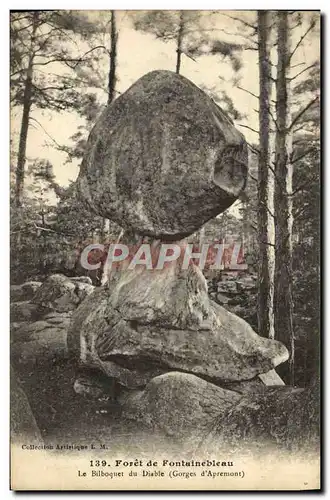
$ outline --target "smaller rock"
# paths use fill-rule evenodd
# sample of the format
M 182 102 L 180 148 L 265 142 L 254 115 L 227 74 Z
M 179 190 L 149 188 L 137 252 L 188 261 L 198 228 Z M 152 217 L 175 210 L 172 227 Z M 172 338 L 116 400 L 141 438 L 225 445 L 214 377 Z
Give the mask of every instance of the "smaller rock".
M 95 288 L 93 285 L 86 283 L 80 282 L 76 282 L 76 289 L 75 291 L 79 298 L 81 303 L 89 294 L 93 293 L 93 292 Z
M 31 322 L 22 322 L 20 328 L 16 328 L 15 331 L 13 341 L 24 342 L 35 340 L 44 334 L 39 332 L 44 332 L 50 329 L 62 329 L 67 330 L 69 326 L 70 322 L 70 318 L 64 317 L 61 322 L 53 323 L 49 321 L 44 318 L 38 321 L 30 323 Z
M 138 391 L 123 398 L 123 416 L 140 422 L 154 430 L 158 430 L 168 436 L 178 440 L 191 438 L 195 440 L 212 425 L 214 419 L 218 418 L 222 413 L 231 408 L 240 401 L 241 397 L 238 393 L 221 388 L 200 378 L 190 374 L 178 372 L 171 372 L 152 379 L 143 391 Z
M 60 360 L 67 359 L 68 355 L 67 344 L 67 330 L 62 328 L 57 328 L 48 328 L 33 332 L 30 337 L 30 341 L 17 341 L 11 345 L 11 358 L 13 363 L 16 368 L 23 365 L 28 365 L 33 366 L 40 363 L 40 364 L 52 362 L 56 360 Z
M 81 342 L 81 337 L 84 327 L 89 331 L 97 338 L 98 332 L 102 332 L 108 325 L 106 319 L 109 315 L 108 311 L 110 300 L 109 292 L 106 286 L 101 287 L 97 287 L 84 303 L 79 306 L 73 313 L 68 333 L 68 347 L 71 355 L 79 364 L 82 360 L 88 366 L 94 358 L 94 349 L 90 350 L 90 346 L 88 343 L 85 347 Z M 99 366 L 98 357 L 95 361 L 95 365 Z
M 20 285 L 11 285 L 10 290 L 10 294 L 11 302 L 26 301 L 31 300 L 42 283 L 37 281 L 30 281 L 24 283 Z
M 260 374 L 259 374 L 258 378 L 267 386 L 281 386 L 285 385 L 283 381 L 279 375 L 278 375 L 274 369 L 266 373 Z
M 237 289 L 239 292 L 243 292 L 248 291 L 248 292 L 255 291 L 257 290 L 257 286 L 256 282 L 252 279 L 244 279 L 246 280 L 241 280 L 236 282 Z
M 229 301 L 230 303 L 230 298 L 229 298 L 223 294 L 222 293 L 218 293 L 216 296 L 216 301 L 220 304 L 228 304 Z
M 40 321 L 30 322 L 15 323 L 11 325 L 11 353 L 12 361 L 15 367 L 21 367 L 24 365 L 31 365 L 68 358 L 67 339 L 67 333 L 70 323 L 70 313 L 61 314 L 54 312 L 44 316 Z
M 101 399 L 105 400 L 107 399 L 114 400 L 116 397 L 116 382 L 115 380 L 105 376 L 101 373 L 97 373 L 93 372 L 89 373 L 85 372 L 78 376 L 74 383 L 74 389 L 75 393 L 83 396 L 89 399 Z
M 232 411 L 226 412 L 216 423 L 198 451 L 202 454 L 210 450 L 214 453 L 222 449 L 225 442 L 238 449 L 246 449 L 250 450 L 257 446 L 259 450 L 262 446 L 268 454 L 270 449 L 281 449 L 302 452 L 303 448 L 307 451 L 318 450 L 319 444 L 319 399 L 314 387 L 303 389 L 286 386 L 280 387 L 269 387 L 261 394 L 246 394 Z
M 10 430 L 11 442 L 16 443 L 21 445 L 26 440 L 36 445 L 41 445 L 43 442 L 41 435 L 26 395 L 23 390 L 14 372 L 11 367 L 10 374 Z
M 34 298 L 34 303 L 42 307 L 47 310 L 54 310 L 58 312 L 66 312 L 74 310 L 78 306 L 81 301 L 81 299 L 76 291 L 76 285 L 68 278 L 62 275 L 51 275 L 39 288 Z
M 26 328 L 30 323 L 27 321 L 23 322 L 11 322 L 10 325 L 10 339 L 12 343 L 12 341 L 16 341 L 18 340 L 17 336 L 17 332 L 21 330 L 24 326 Z
M 58 325 L 63 325 L 63 327 L 65 327 L 69 325 L 71 319 L 72 313 L 70 310 L 69 312 L 65 313 L 59 313 L 55 312 L 49 313 L 43 316 L 42 320 L 53 325 L 53 324 Z
M 218 285 L 218 293 L 236 294 L 238 293 L 236 285 L 236 282 L 232 281 L 225 281 L 223 282 L 219 282 Z
M 22 301 L 20 302 L 15 302 L 11 303 L 10 308 L 10 318 L 11 322 L 31 321 L 36 318 L 38 307 L 29 301 Z
M 50 325 L 45 321 L 41 320 L 36 322 L 24 322 L 18 323 L 19 327 L 15 328 L 11 331 L 11 342 L 26 342 L 31 340 L 34 332 L 48 328 Z M 12 325 L 16 325 L 13 322 Z
M 42 284 L 42 282 L 36 281 L 31 281 L 23 283 L 22 288 L 26 298 L 26 300 L 31 300 L 35 294 L 36 292 Z
M 85 283 L 91 285 L 93 284 L 91 278 L 87 276 L 79 276 L 77 277 L 71 277 L 70 280 L 75 283 L 77 282 L 81 283 Z
M 22 286 L 23 285 L 11 285 L 10 288 L 10 301 L 13 302 L 23 301 L 24 299 L 24 292 Z

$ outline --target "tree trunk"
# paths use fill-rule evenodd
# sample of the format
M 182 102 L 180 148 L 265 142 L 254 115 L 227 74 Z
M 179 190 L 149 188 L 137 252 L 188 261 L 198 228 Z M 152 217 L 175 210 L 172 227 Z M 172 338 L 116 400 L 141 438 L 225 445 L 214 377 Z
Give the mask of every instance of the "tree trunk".
M 115 88 L 117 79 L 116 75 L 117 53 L 117 43 L 118 35 L 116 27 L 116 16 L 115 11 L 111 10 L 111 32 L 110 39 L 111 37 L 110 56 L 110 64 L 108 82 L 108 105 L 115 99 Z
M 16 172 L 15 201 L 16 207 L 21 207 L 22 203 L 24 184 L 24 179 L 26 158 L 27 140 L 28 133 L 30 112 L 32 103 L 33 68 L 34 52 L 34 46 L 35 36 L 38 24 L 38 12 L 34 12 L 29 58 L 24 90 L 23 109 L 19 141 L 18 157 L 17 161 Z
M 292 285 L 292 173 L 291 159 L 292 155 L 292 133 L 290 129 L 291 118 L 290 113 L 290 82 L 289 78 L 290 62 L 290 43 L 287 11 L 278 11 L 278 57 L 276 91 L 276 113 L 277 121 L 275 159 L 275 193 L 274 200 L 275 222 L 275 329 L 276 339 L 284 343 L 290 351 L 289 368 L 289 384 L 294 385 L 294 349 L 293 312 Z
M 260 335 L 274 339 L 273 289 L 273 268 L 274 270 L 270 233 L 269 228 L 270 224 L 269 203 L 269 194 L 270 172 L 269 168 L 270 160 L 270 109 L 271 79 L 270 50 L 269 44 L 270 36 L 270 11 L 258 11 L 258 35 L 259 57 L 259 130 L 260 150 L 258 166 L 258 229 L 259 251 L 258 282 L 258 330 Z
M 108 81 L 108 105 L 115 99 L 115 90 L 117 79 L 116 73 L 117 65 L 117 46 L 118 34 L 116 26 L 116 16 L 115 11 L 111 10 L 111 16 L 110 55 L 110 63 Z M 97 284 L 101 284 L 103 279 L 104 269 L 104 263 L 102 260 L 101 266 L 97 273 Z M 100 238 L 102 243 L 104 241 L 105 231 L 106 219 L 102 218 L 102 228 Z
M 177 41 L 177 48 L 176 53 L 177 51 L 176 71 L 177 74 L 180 74 L 181 64 L 182 46 L 183 40 L 184 20 L 184 12 L 180 10 L 179 27 Z

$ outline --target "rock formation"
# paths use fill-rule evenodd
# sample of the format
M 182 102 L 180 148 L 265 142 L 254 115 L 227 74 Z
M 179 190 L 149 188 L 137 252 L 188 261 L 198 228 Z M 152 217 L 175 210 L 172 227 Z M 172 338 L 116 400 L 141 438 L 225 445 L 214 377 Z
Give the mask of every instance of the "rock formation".
M 178 260 L 161 270 L 147 269 L 142 265 L 121 271 L 104 286 L 90 294 L 73 313 L 68 336 L 68 348 L 78 367 L 91 374 L 88 381 L 89 393 L 95 372 L 107 377 L 110 385 L 114 380 L 123 390 L 118 399 L 126 416 L 148 424 L 161 420 L 163 432 L 170 434 L 174 428 L 196 431 L 239 401 L 242 393 L 250 394 L 268 385 L 284 385 L 273 369 L 289 357 L 286 348 L 278 342 L 257 335 L 246 322 L 210 299 L 205 279 L 200 269 L 191 263 L 185 270 Z M 154 71 L 141 78 L 104 111 L 91 132 L 78 180 L 78 186 L 81 196 L 97 214 L 114 220 L 132 234 L 148 236 L 155 254 L 161 242 L 180 240 L 200 228 L 206 221 L 227 209 L 244 189 L 247 175 L 247 149 L 245 140 L 222 110 L 202 91 L 185 78 L 168 71 Z M 84 386 L 78 377 L 74 386 L 77 392 L 84 392 Z M 171 398 L 180 399 L 179 409 L 174 405 L 171 410 Z M 99 394 L 100 386 L 95 382 L 95 394 Z
M 25 367 L 33 367 L 39 361 L 50 361 L 67 359 L 68 355 L 67 342 L 67 334 L 72 313 L 87 296 L 95 290 L 88 277 L 71 278 L 61 275 L 51 275 L 43 282 L 28 282 L 21 285 L 15 285 L 11 287 L 11 360 L 18 372 Z M 35 293 L 32 296 L 32 289 Z
M 112 288 L 97 290 L 82 303 L 73 315 L 68 338 L 68 345 L 74 357 L 84 365 L 93 368 L 98 368 L 111 377 L 117 378 L 119 383 L 128 388 L 143 386 L 154 376 L 174 370 L 191 373 L 218 384 L 252 379 L 258 375 L 270 371 L 277 365 L 287 359 L 287 349 L 278 342 L 258 336 L 246 322 L 209 299 L 205 280 L 200 270 L 192 265 L 186 272 L 173 265 L 159 272 L 140 269 L 126 270 Z
M 42 438 L 30 405 L 28 400 L 20 384 L 14 371 L 11 366 L 10 371 L 10 434 L 11 444 L 21 443 L 29 440 L 33 441 L 33 444 L 37 446 L 43 444 Z
M 221 449 L 227 444 L 235 448 L 245 438 L 256 441 L 270 440 L 274 444 L 317 446 L 318 418 L 318 390 L 316 386 L 305 391 L 285 386 L 274 368 L 288 359 L 288 352 L 282 343 L 257 335 L 248 323 L 236 315 L 237 297 L 249 290 L 254 291 L 257 283 L 251 277 L 218 284 L 210 290 L 201 270 L 192 261 L 186 269 L 179 258 L 162 269 L 148 269 L 141 264 L 129 270 L 125 264 L 114 274 L 111 270 L 105 285 L 95 289 L 88 277 L 68 278 L 61 275 L 50 276 L 42 283 L 33 281 L 11 287 L 11 363 L 20 380 L 14 375 L 11 386 L 12 422 L 12 439 L 19 441 L 28 437 L 37 443 L 41 442 L 40 429 L 44 439 L 58 427 L 59 437 L 66 429 L 71 438 L 75 424 L 78 438 L 90 439 L 91 431 L 99 439 L 117 409 L 125 432 L 133 426 L 135 435 L 142 429 L 145 437 L 160 435 L 166 442 L 168 437 L 182 449 L 207 451 Z M 155 71 L 144 76 L 105 110 L 92 131 L 78 181 L 81 198 L 98 214 L 116 221 L 125 229 L 121 243 L 150 240 L 153 258 L 158 255 L 161 243 L 173 241 L 183 248 L 187 245 L 182 240 L 233 203 L 244 188 L 247 174 L 247 156 L 245 140 L 222 110 L 199 89 L 185 78 L 168 71 Z M 114 432 L 109 428 L 109 445 L 113 445 Z

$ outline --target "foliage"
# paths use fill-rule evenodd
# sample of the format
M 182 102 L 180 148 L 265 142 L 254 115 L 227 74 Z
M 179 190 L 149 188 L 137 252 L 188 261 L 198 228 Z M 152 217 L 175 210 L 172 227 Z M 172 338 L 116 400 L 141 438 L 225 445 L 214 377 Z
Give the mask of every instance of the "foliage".
M 95 64 L 95 58 L 91 53 L 83 55 L 81 49 L 88 34 L 95 29 L 94 23 L 90 23 L 84 13 L 69 11 L 31 11 L 11 14 L 11 92 L 12 106 L 23 105 L 26 74 L 30 64 L 33 72 L 32 93 L 32 100 L 33 106 L 42 109 L 61 111 L 71 108 L 80 110 L 81 87 L 90 86 L 91 82 L 82 77 L 83 67 L 92 70 Z M 34 17 L 37 16 L 35 33 L 32 29 Z M 74 33 L 75 39 L 71 38 Z
M 181 50 L 185 56 L 195 61 L 198 57 L 206 55 L 219 55 L 230 62 L 234 71 L 237 72 L 242 68 L 242 62 L 240 55 L 242 48 L 241 44 L 229 42 L 218 39 L 216 29 L 208 27 L 212 13 L 206 14 L 199 11 L 149 11 L 133 14 L 133 20 L 135 29 L 153 34 L 157 38 L 167 42 L 176 41 L 181 31 L 183 42 Z

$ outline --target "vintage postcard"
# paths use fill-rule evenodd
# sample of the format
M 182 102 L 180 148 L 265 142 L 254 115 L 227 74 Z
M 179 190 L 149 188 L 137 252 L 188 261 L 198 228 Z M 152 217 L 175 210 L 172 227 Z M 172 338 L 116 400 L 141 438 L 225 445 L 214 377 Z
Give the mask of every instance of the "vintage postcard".
M 319 11 L 139 10 L 14 10 L 10 12 L 11 130 L 10 197 L 11 276 L 10 389 L 11 490 L 153 490 L 276 491 L 320 490 L 320 466 L 320 45 L 321 15 Z

